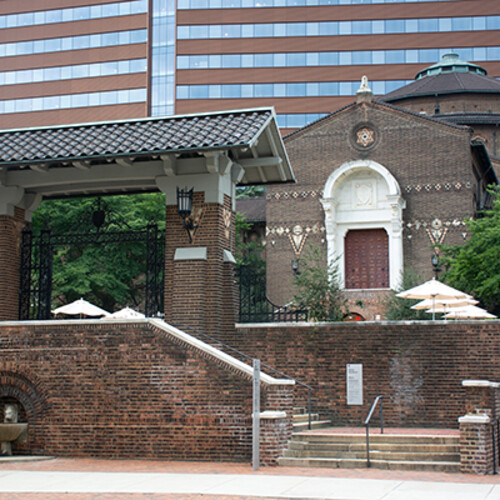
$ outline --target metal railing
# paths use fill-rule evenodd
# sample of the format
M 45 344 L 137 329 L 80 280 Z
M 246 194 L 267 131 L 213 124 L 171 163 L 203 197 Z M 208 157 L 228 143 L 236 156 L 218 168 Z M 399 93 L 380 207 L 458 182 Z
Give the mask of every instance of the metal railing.
M 181 330 L 191 334 L 200 340 L 204 341 L 210 345 L 218 348 L 235 357 L 240 358 L 240 360 L 245 360 L 252 367 L 254 358 L 242 352 L 237 349 L 226 344 L 217 339 L 199 331 L 192 327 L 186 325 L 176 324 L 171 325 Z M 312 410 L 312 387 L 266 364 L 261 362 L 259 366 L 289 380 L 293 380 L 298 385 L 306 389 L 308 394 L 307 398 L 308 416 L 308 429 L 311 430 Z
M 375 410 L 380 400 L 380 426 L 381 434 L 385 433 L 384 432 L 383 423 L 383 395 L 378 395 L 375 399 L 372 405 L 369 413 L 364 423 L 366 431 L 366 459 L 367 463 L 366 466 L 370 468 L 370 454 L 369 435 L 369 431 L 370 421 Z

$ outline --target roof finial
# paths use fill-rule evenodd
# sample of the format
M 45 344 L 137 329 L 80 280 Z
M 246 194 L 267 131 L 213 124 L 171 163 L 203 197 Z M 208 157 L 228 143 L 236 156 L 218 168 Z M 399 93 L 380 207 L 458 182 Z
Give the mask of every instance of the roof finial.
M 361 83 L 360 87 L 357 91 L 356 94 L 357 98 L 357 102 L 369 102 L 373 99 L 373 94 L 371 90 L 368 85 L 368 79 L 366 75 L 363 75 L 361 79 Z

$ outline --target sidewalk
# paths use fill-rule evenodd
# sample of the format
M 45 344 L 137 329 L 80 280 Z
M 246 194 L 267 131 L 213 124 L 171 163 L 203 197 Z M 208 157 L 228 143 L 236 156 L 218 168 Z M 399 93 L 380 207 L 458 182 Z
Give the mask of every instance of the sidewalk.
M 359 469 L 310 469 L 286 467 L 263 468 L 254 473 L 249 465 L 216 463 L 107 460 L 99 459 L 58 459 L 44 461 L 17 463 L 0 459 L 0 499 L 46 500 L 50 499 L 93 500 L 123 499 L 130 500 L 214 500 L 301 499 L 362 500 L 500 500 L 500 476 L 482 476 L 423 472 L 387 471 Z

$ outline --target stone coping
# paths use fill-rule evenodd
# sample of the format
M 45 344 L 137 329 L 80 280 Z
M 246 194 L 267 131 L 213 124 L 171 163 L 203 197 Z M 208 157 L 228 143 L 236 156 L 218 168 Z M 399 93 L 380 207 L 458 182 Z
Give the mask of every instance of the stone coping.
M 264 411 L 259 414 L 261 420 L 268 420 L 285 419 L 287 416 L 286 412 L 282 411 L 275 411 L 267 410 L 269 411 Z
M 496 389 L 500 388 L 500 383 L 486 380 L 463 380 L 461 384 L 465 387 L 486 387 Z
M 105 321 L 100 319 L 56 320 L 30 321 L 18 321 L 0 322 L 0 328 L 3 326 L 39 326 L 96 325 L 109 326 L 115 323 L 122 324 L 126 323 L 135 324 L 149 324 L 161 330 L 195 348 L 226 364 L 232 368 L 248 376 L 253 377 L 253 367 L 248 365 L 196 338 L 159 319 L 146 318 L 144 319 L 130 319 L 112 320 L 108 319 Z M 260 377 L 261 382 L 267 385 L 295 385 L 295 380 L 291 379 L 278 379 L 261 372 Z
M 479 414 L 469 414 L 458 418 L 458 422 L 461 424 L 488 424 L 491 422 L 491 418 L 487 415 Z
M 394 325 L 398 324 L 403 325 L 446 325 L 453 327 L 464 324 L 491 324 L 500 325 L 500 320 L 486 319 L 467 320 L 463 319 L 457 320 L 443 320 L 410 320 L 392 321 L 384 320 L 362 321 L 321 322 L 288 322 L 248 323 L 236 323 L 237 329 L 250 328 L 288 328 L 295 327 L 299 328 L 325 326 L 332 325 L 341 325 L 347 327 L 362 327 L 368 325 Z

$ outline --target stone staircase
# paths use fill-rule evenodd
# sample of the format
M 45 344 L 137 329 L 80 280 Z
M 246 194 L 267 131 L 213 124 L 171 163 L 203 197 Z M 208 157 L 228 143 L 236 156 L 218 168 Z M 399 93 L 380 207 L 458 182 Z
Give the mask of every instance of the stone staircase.
M 460 459 L 459 450 L 459 437 L 454 435 L 434 435 L 435 431 L 427 435 L 419 433 L 414 435 L 389 433 L 381 435 L 377 434 L 370 435 L 370 462 L 372 468 L 391 470 L 406 470 L 459 472 Z M 279 465 L 307 467 L 342 468 L 366 468 L 366 439 L 363 428 L 359 433 L 354 434 L 326 431 L 301 431 L 294 434 L 284 455 L 279 461 Z
M 308 430 L 309 416 L 305 408 L 294 408 L 293 415 L 293 432 L 299 432 L 304 430 Z M 331 420 L 320 420 L 319 414 L 315 413 L 311 413 L 311 429 L 317 429 L 326 428 L 331 426 Z

